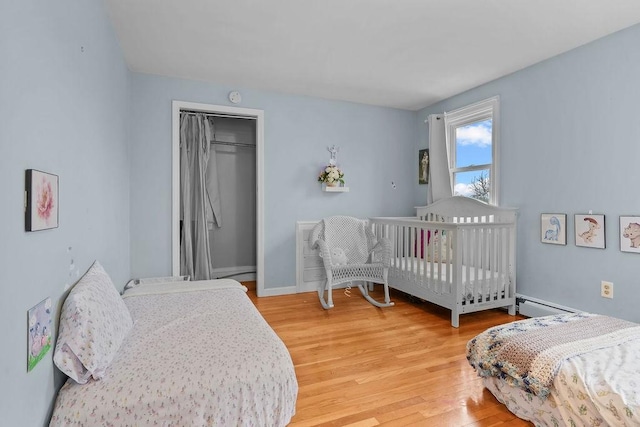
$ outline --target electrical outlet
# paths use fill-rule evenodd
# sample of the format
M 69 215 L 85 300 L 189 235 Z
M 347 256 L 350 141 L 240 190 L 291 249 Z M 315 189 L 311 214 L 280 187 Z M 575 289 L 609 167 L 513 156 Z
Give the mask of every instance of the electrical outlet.
M 601 296 L 605 298 L 613 298 L 613 282 L 601 281 Z

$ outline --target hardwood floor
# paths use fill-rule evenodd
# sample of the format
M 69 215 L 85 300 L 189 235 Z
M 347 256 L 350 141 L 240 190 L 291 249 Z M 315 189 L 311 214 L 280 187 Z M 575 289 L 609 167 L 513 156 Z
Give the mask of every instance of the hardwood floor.
M 294 362 L 299 385 L 297 412 L 289 426 L 408 426 L 532 426 L 527 422 L 516 418 L 486 390 L 465 358 L 466 342 L 488 327 L 518 319 L 498 309 L 460 316 L 460 329 L 450 327 L 450 312 L 432 304 L 412 300 L 406 295 L 391 291 L 395 307 L 381 309 L 371 306 L 355 288 L 349 298 L 340 289 L 334 292 L 335 308 L 327 311 L 321 308 L 316 293 L 257 298 L 254 291 L 248 292 L 257 308 L 287 346 Z

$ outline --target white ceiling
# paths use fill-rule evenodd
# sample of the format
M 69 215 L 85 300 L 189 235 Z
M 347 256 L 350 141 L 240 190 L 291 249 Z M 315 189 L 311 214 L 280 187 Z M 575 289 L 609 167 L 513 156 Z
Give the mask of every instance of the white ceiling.
M 294 0 L 105 0 L 129 67 L 132 71 L 213 82 L 236 88 L 252 88 L 412 110 L 416 110 L 640 22 L 640 0 Z

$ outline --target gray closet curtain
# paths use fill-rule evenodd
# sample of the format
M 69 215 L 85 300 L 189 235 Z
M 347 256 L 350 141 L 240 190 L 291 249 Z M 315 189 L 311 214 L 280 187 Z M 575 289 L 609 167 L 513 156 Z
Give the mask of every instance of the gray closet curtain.
M 194 114 L 190 113 L 181 115 L 180 132 L 180 178 L 181 186 L 180 217 L 182 221 L 180 253 L 181 264 L 180 269 L 181 275 L 190 275 L 193 280 L 206 280 L 212 278 L 212 268 L 210 244 L 208 231 L 214 221 L 221 226 L 219 190 L 218 188 L 215 150 L 211 150 L 211 143 L 213 132 L 213 123 L 203 114 Z

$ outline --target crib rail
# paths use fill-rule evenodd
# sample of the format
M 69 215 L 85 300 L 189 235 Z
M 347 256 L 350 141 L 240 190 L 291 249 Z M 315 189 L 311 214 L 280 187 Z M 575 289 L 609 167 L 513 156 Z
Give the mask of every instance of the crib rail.
M 488 305 L 495 306 L 511 305 L 515 299 L 515 221 L 495 222 L 493 216 L 475 217 L 439 218 L 435 221 L 427 221 L 418 217 L 389 218 L 385 217 L 369 218 L 372 229 L 377 236 L 389 238 L 392 243 L 391 266 L 389 272 L 389 286 L 401 290 L 452 310 L 452 323 L 457 323 L 457 314 L 485 309 Z

